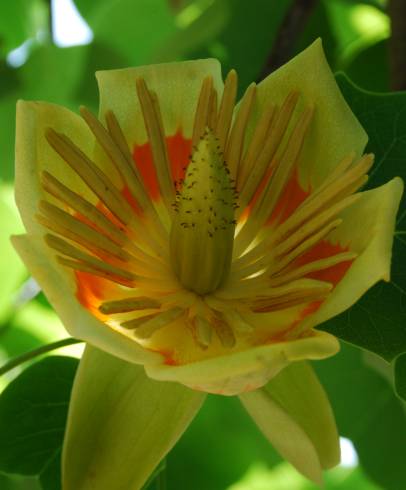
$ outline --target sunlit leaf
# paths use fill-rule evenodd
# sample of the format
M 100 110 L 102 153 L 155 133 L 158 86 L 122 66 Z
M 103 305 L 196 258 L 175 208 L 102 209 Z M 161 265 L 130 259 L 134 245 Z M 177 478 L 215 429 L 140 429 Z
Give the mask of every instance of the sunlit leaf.
M 390 361 L 406 350 L 406 274 L 405 270 L 406 258 L 406 201 L 403 197 L 398 217 L 394 243 L 391 283 L 377 283 L 355 306 L 325 324 L 321 327 L 342 339 L 371 351 Z M 399 176 L 406 180 L 406 93 L 383 94 L 366 92 L 355 86 L 345 76 L 339 75 L 338 81 L 345 98 L 369 135 L 368 151 L 375 153 L 376 160 L 371 172 L 368 187 L 376 187 L 386 182 L 395 176 Z
M 17 255 L 10 242 L 9 238 L 11 234 L 20 233 L 23 228 L 14 203 L 12 187 L 4 184 L 0 186 L 0 221 L 2 228 L 0 235 L 0 275 L 1 279 L 0 284 L 0 324 L 4 322 L 10 314 L 15 292 L 18 286 L 21 282 L 25 273 L 25 269 L 21 261 Z

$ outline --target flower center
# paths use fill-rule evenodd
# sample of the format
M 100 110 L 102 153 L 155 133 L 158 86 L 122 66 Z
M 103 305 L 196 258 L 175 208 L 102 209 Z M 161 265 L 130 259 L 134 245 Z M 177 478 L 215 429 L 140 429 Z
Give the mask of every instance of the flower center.
M 314 111 L 313 107 L 297 108 L 299 93 L 291 92 L 279 106 L 271 103 L 259 111 L 255 84 L 250 86 L 235 111 L 237 75 L 233 71 L 228 75 L 219 103 L 211 76 L 203 80 L 195 112 L 191 141 L 193 150 L 182 182 L 176 184 L 158 97 L 140 78 L 136 86 L 152 159 L 145 164 L 156 176 L 157 196 L 153 196 L 128 143 L 132 135 L 125 135 L 114 113 L 105 113 L 106 127 L 84 107 L 80 112 L 99 146 L 93 158 L 89 157 L 65 134 L 49 129 L 45 136 L 51 146 L 75 175 L 75 179 L 65 179 L 67 172 L 42 172 L 43 200 L 39 201 L 37 221 L 48 230 L 44 237 L 60 265 L 73 270 L 80 302 L 113 329 L 154 350 L 167 353 L 178 363 L 221 354 L 225 348 L 241 349 L 278 340 L 298 337 L 304 333 L 303 318 L 322 303 L 355 258 L 357 253 L 328 240 L 342 222 L 341 213 L 359 198 L 355 193 L 365 182 L 373 160 L 372 155 L 365 155 L 357 161 L 354 154 L 344 158 L 315 189 L 302 190 L 298 178 L 302 150 Z M 79 188 L 72 188 L 72 182 L 80 182 Z
M 181 189 L 178 193 L 174 207 L 176 212 L 172 225 L 170 237 L 170 248 L 172 265 L 177 276 L 184 287 L 195 292 L 200 295 L 204 295 L 216 290 L 224 281 L 229 273 L 232 255 L 235 227 L 234 212 L 236 191 L 229 176 L 229 171 L 225 163 L 219 142 L 211 130 L 207 128 L 194 151 Z

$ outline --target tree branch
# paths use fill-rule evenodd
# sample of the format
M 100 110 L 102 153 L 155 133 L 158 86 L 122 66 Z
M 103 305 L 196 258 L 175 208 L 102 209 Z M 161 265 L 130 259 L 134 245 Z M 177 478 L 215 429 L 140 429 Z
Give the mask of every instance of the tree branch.
M 406 0 L 390 0 L 388 8 L 391 21 L 391 30 L 392 32 L 389 45 L 390 53 L 391 83 L 391 88 L 394 90 L 406 90 Z
M 259 79 L 261 80 L 288 61 L 292 57 L 294 46 L 299 36 L 303 31 L 309 17 L 318 3 L 318 0 L 294 0 L 283 21 L 279 29 L 270 53 L 263 70 Z

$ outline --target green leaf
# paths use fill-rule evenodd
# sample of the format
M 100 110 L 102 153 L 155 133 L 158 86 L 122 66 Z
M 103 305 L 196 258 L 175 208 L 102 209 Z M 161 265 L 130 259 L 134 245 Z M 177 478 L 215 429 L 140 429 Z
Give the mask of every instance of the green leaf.
M 158 478 L 162 476 L 161 473 L 165 471 L 166 467 L 166 459 L 163 459 L 158 465 L 152 473 L 143 487 L 142 490 L 155 490 L 153 485 L 156 485 L 157 481 Z
M 96 42 L 106 44 L 109 48 L 127 59 L 128 64 L 138 65 L 148 63 L 150 54 L 167 38 L 176 30 L 175 21 L 167 0 L 126 0 L 104 0 L 100 2 L 85 0 L 77 0 L 77 5 L 92 29 Z
M 397 490 L 406 488 L 406 473 L 404 467 L 404 461 L 406 434 L 406 414 L 403 403 L 394 393 L 391 385 L 384 377 L 375 370 L 365 364 L 362 350 L 343 344 L 340 353 L 333 357 L 313 364 L 328 394 L 336 417 L 339 433 L 353 442 L 359 457 L 360 463 L 367 475 L 386 490 Z
M 390 75 L 388 54 L 389 52 L 388 40 L 383 40 L 371 46 L 369 46 L 354 57 L 350 64 L 346 67 L 345 72 L 353 82 L 364 87 L 364 89 L 375 91 L 388 91 L 390 86 Z
M 321 328 L 348 342 L 371 351 L 390 361 L 400 354 L 406 351 L 406 275 L 404 271 L 406 260 L 406 202 L 403 196 L 398 217 L 393 250 L 392 277 L 389 283 L 379 283 L 369 291 L 350 309 L 322 325 Z M 363 91 L 342 75 L 338 75 L 337 80 L 345 98 L 370 137 L 367 150 L 375 154 L 376 160 L 369 179 L 368 188 L 374 188 L 386 182 L 395 176 L 399 176 L 406 180 L 406 93 L 381 94 Z M 397 384 L 404 384 L 406 380 L 396 380 Z M 397 375 L 404 375 L 404 371 L 398 370 Z
M 406 400 L 406 353 L 403 353 L 396 358 L 394 366 L 395 380 L 395 386 L 397 394 L 401 397 Z
M 0 52 L 6 53 L 20 45 L 29 38 L 34 38 L 39 29 L 45 29 L 48 17 L 47 12 L 46 3 L 41 0 L 15 0 L 13 1 L 4 1 L 0 3 Z
M 253 420 L 247 414 L 237 397 L 229 397 L 209 395 L 204 405 L 180 440 L 168 456 L 166 473 L 168 489 L 223 490 L 242 477 L 254 461 L 259 461 L 269 466 L 273 466 L 281 461 L 280 457 L 258 429 Z
M 25 370 L 21 375 L 8 385 L 0 397 L 0 472 L 32 476 L 38 475 L 45 483 L 44 489 L 54 490 L 58 488 L 58 470 L 54 465 L 59 466 L 59 454 L 62 444 L 67 416 L 67 412 L 71 389 L 78 362 L 75 358 L 56 356 L 48 357 Z

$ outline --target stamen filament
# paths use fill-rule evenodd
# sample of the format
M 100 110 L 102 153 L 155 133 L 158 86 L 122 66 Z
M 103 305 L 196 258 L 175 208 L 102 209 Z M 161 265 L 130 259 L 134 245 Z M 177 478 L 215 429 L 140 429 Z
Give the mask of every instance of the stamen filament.
M 168 154 L 160 117 L 160 113 L 157 108 L 159 107 L 157 101 L 154 102 L 153 97 L 146 84 L 144 79 L 138 78 L 136 82 L 136 88 L 144 119 L 145 127 L 147 132 L 152 153 L 157 176 L 162 196 L 167 208 L 168 212 L 171 212 L 171 206 L 175 197 L 175 191 L 170 171 L 170 166 Z
M 47 171 L 43 171 L 41 175 L 42 186 L 47 192 L 68 206 L 73 210 L 84 216 L 87 220 L 95 225 L 99 231 L 105 234 L 118 245 L 123 246 L 127 239 L 124 233 L 122 233 L 123 229 L 120 229 L 114 224 L 95 206 L 78 194 L 72 191 L 49 173 Z
M 141 317 L 144 321 L 140 319 L 130 320 L 130 321 L 121 323 L 121 326 L 128 329 L 136 329 L 135 334 L 139 339 L 148 339 L 157 331 L 167 326 L 184 314 L 184 310 L 180 308 L 175 308 L 153 315 L 148 315 L 144 317 Z
M 263 112 L 256 126 L 247 150 L 240 165 L 237 176 L 237 189 L 243 189 L 250 174 L 261 155 L 267 142 L 267 136 L 269 133 L 272 122 L 276 116 L 277 110 L 274 104 L 269 104 L 267 108 Z
M 161 304 L 160 302 L 154 299 L 146 297 L 140 296 L 138 297 L 131 297 L 118 300 L 103 302 L 99 307 L 99 311 L 104 314 L 111 314 L 122 313 L 141 310 L 148 309 L 155 309 L 160 308 Z
M 45 201 L 40 201 L 39 208 L 42 214 L 36 216 L 39 222 L 51 230 L 83 246 L 98 255 L 106 255 L 114 257 L 122 261 L 127 262 L 130 260 L 131 256 L 107 237 L 101 234 L 86 224 L 78 220 L 68 213 L 57 207 Z
M 254 83 L 249 86 L 244 95 L 237 114 L 235 117 L 231 132 L 226 145 L 225 160 L 228 165 L 232 178 L 235 179 L 238 172 L 242 152 L 245 141 L 245 134 L 253 103 L 256 93 L 256 84 Z
M 257 160 L 251 170 L 244 185 L 241 189 L 240 197 L 241 209 L 243 209 L 252 199 L 259 184 L 264 177 L 269 168 L 270 163 L 275 155 L 282 142 L 298 100 L 299 96 L 299 92 L 291 92 L 285 100 L 276 118 L 272 120 L 268 133 L 265 146 L 259 155 Z
M 110 134 L 101 123 L 88 109 L 81 105 L 80 111 L 83 118 L 94 135 L 96 139 L 107 155 L 115 168 L 120 175 L 123 183 L 129 186 L 131 192 L 139 205 L 144 209 L 149 207 L 149 199 L 137 175 L 134 170 L 135 166 L 133 162 L 130 166 L 128 162 L 120 149 L 115 143 Z
M 194 125 L 193 129 L 192 142 L 192 146 L 194 149 L 197 145 L 205 130 L 208 125 L 208 120 L 210 109 L 211 96 L 213 89 L 213 80 L 211 76 L 207 76 L 203 81 L 195 113 Z
M 311 262 L 299 267 L 288 270 L 283 273 L 273 276 L 270 280 L 270 287 L 276 287 L 286 283 L 303 277 L 309 274 L 327 269 L 343 262 L 352 261 L 357 257 L 357 254 L 352 252 L 344 252 Z
M 50 144 L 55 150 L 65 161 L 82 179 L 86 184 L 106 206 L 123 224 L 127 225 L 131 219 L 133 211 L 107 176 L 65 135 L 57 133 L 52 129 L 48 129 L 46 133 L 46 138 Z
M 225 149 L 229 131 L 231 124 L 237 92 L 238 78 L 235 70 L 231 70 L 228 74 L 225 81 L 217 122 L 215 133 L 223 150 Z

